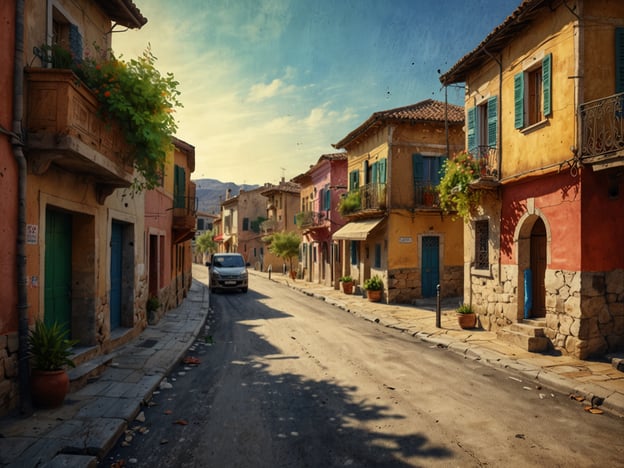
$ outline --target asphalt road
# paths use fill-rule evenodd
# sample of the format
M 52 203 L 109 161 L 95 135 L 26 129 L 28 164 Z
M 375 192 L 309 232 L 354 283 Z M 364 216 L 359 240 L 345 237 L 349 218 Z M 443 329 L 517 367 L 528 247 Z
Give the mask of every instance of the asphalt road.
M 622 421 L 607 415 L 594 415 L 579 409 L 579 404 L 562 395 L 545 388 L 538 388 L 518 375 L 507 373 L 370 322 L 262 278 L 251 277 L 249 294 L 227 293 L 211 295 L 212 311 L 205 329 L 186 357 L 198 359 L 199 363 L 182 363 L 167 379 L 172 388 L 161 388 L 144 412 L 145 420 L 133 423 L 125 441 L 120 441 L 100 466 L 123 460 L 126 466 L 197 467 L 399 467 L 416 466 L 587 467 L 624 466 L 624 429 Z

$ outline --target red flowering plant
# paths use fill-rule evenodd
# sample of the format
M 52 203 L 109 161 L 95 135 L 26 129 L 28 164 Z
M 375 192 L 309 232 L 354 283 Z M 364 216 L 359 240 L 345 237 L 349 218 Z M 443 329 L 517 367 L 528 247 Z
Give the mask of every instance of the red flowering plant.
M 469 185 L 479 177 L 479 163 L 469 153 L 463 152 L 456 155 L 452 158 L 446 160 L 441 170 L 442 177 L 438 189 L 440 206 L 443 211 L 449 213 L 455 213 L 466 221 L 468 220 L 474 208 L 479 203 L 479 192 L 471 189 Z
M 156 59 L 149 47 L 138 58 L 127 61 L 116 58 L 111 51 L 102 51 L 96 47 L 96 54 L 92 57 L 87 50 L 83 59 L 77 58 L 68 50 L 59 45 L 41 47 L 40 59 L 56 68 L 71 68 L 84 84 L 94 92 L 100 104 L 100 114 L 106 120 L 113 121 L 119 124 L 125 139 L 132 149 L 131 160 L 138 173 L 142 176 L 134 181 L 133 188 L 136 192 L 161 185 L 167 154 L 172 149 L 172 138 L 178 128 L 173 114 L 175 107 L 182 107 L 177 88 L 179 84 L 170 73 L 163 75 L 155 68 Z

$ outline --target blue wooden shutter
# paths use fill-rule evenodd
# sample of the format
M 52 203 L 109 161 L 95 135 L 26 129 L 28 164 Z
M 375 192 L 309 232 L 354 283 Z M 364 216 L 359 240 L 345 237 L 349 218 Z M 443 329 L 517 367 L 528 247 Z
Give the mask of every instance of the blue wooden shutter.
M 624 92 L 624 28 L 616 28 L 615 33 L 615 53 L 616 51 L 615 61 L 616 75 L 615 92 L 618 93 Z
M 514 125 L 516 129 L 523 128 L 524 126 L 524 73 L 522 72 L 514 75 Z
M 423 159 L 422 155 L 418 154 L 413 154 L 412 159 L 413 179 L 415 184 L 422 182 L 424 177 L 423 168 Z
M 487 145 L 490 147 L 496 147 L 497 143 L 497 131 L 498 127 L 497 122 L 497 98 L 498 97 L 494 96 L 488 99 L 487 111 L 488 113 L 487 117 L 488 121 L 488 140 Z
M 547 54 L 549 55 L 545 56 L 542 62 L 542 73 L 543 107 L 543 112 L 544 116 L 549 116 L 552 112 L 552 95 L 551 91 L 552 87 L 552 65 L 552 54 Z
M 471 107 L 467 113 L 467 140 L 468 152 L 473 153 L 476 149 L 477 145 L 476 116 L 476 107 Z
M 350 243 L 351 263 L 353 265 L 357 265 L 358 261 L 357 256 L 357 245 L 358 247 L 357 241 L 351 240 Z
M 353 191 L 359 188 L 359 170 L 355 170 L 350 172 L 350 188 L 349 186 L 350 191 Z

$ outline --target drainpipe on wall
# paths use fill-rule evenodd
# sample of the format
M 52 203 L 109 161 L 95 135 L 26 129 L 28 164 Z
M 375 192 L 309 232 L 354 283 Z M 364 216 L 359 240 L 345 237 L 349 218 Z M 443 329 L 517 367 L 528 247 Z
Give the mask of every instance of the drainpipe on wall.
M 27 165 L 23 150 L 22 129 L 24 84 L 23 73 L 24 47 L 24 0 L 16 0 L 14 63 L 13 86 L 13 116 L 11 144 L 14 156 L 18 165 L 18 206 L 16 264 L 17 270 L 17 287 L 18 337 L 19 341 L 18 362 L 20 409 L 22 414 L 27 415 L 32 414 L 32 407 L 30 395 L 29 361 L 28 354 L 28 314 L 25 239 L 26 233 L 26 191 Z

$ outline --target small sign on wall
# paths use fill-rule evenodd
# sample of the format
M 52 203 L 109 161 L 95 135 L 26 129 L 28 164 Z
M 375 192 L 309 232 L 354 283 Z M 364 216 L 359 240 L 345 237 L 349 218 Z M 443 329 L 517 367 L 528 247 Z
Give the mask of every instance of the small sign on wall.
M 410 236 L 406 237 L 400 237 L 399 239 L 399 243 L 404 244 L 408 244 L 413 242 L 413 238 Z
M 26 229 L 26 244 L 30 244 L 35 245 L 38 243 L 38 225 L 31 224 L 27 224 Z

